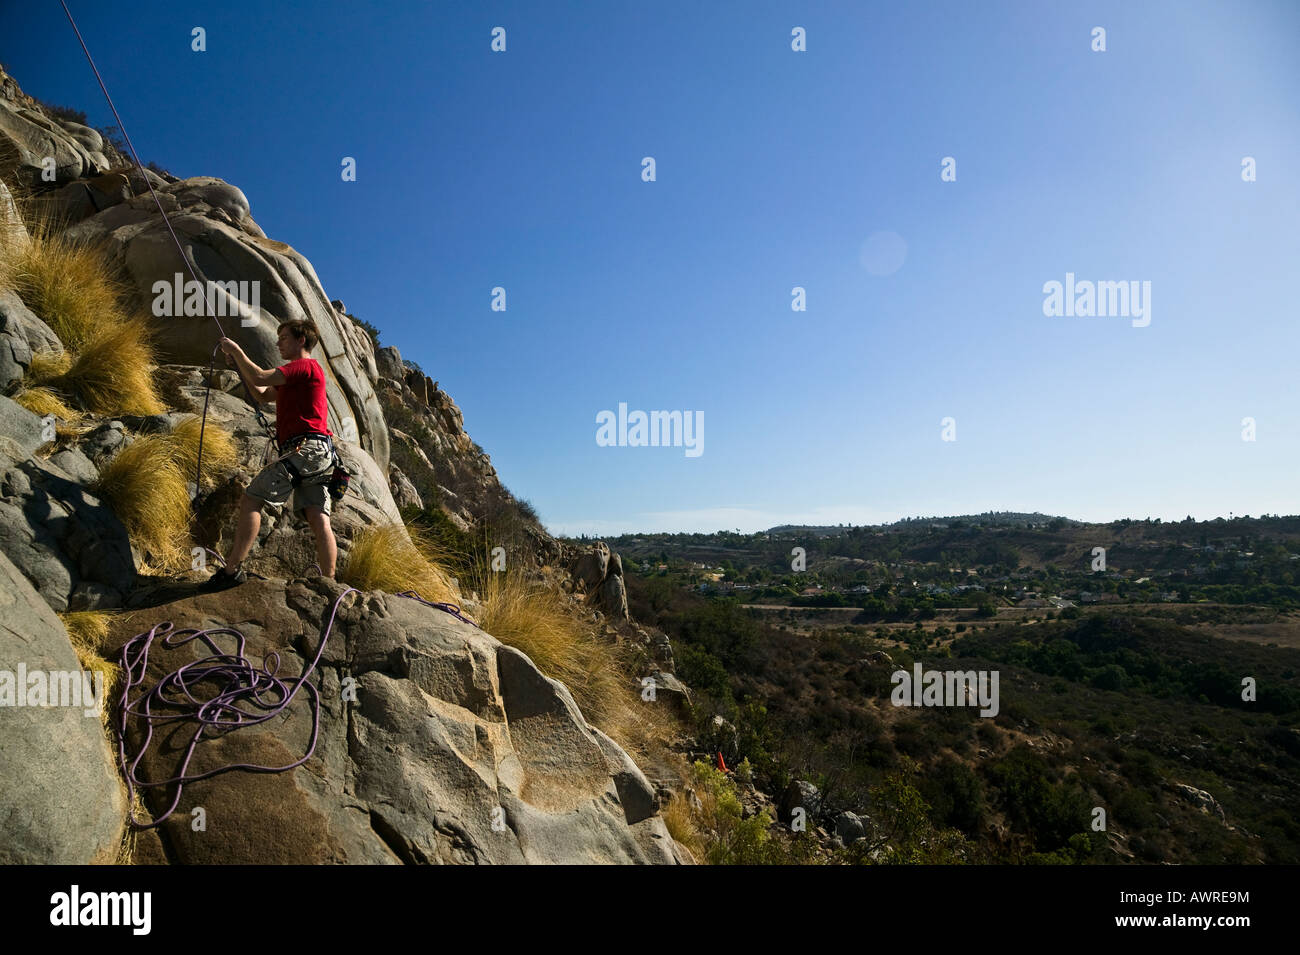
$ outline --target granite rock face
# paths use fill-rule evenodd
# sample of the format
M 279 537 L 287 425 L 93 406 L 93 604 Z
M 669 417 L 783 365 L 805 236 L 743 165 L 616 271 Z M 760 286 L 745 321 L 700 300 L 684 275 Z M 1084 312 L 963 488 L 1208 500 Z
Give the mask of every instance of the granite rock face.
M 122 836 L 125 802 L 115 763 L 92 696 L 88 709 L 82 683 L 80 705 L 31 705 L 34 685 L 44 682 L 46 689 L 41 703 L 69 702 L 70 697 L 56 698 L 56 682 L 47 678 L 54 673 L 79 676 L 80 666 L 60 620 L 12 562 L 0 550 L 0 780 L 0 864 L 98 864 L 114 862 Z M 16 693 L 26 693 L 28 705 L 17 706 Z M 18 674 L 23 673 L 25 686 L 18 686 Z
M 275 774 L 226 773 L 185 786 L 176 812 L 160 826 L 162 857 L 182 863 L 676 863 L 684 861 L 657 811 L 654 790 L 629 756 L 604 734 L 588 725 L 565 686 L 542 675 L 525 655 L 453 616 L 410 599 L 377 593 L 345 596 L 313 679 L 322 704 L 316 753 L 297 769 Z M 257 666 L 272 652 L 280 654 L 280 676 L 295 677 L 317 651 L 321 630 L 343 588 L 326 580 L 306 582 L 252 581 L 232 590 L 190 598 L 134 615 L 117 631 L 120 641 L 164 618 L 179 627 L 230 626 L 248 637 L 246 655 Z M 305 691 L 291 703 L 286 716 L 203 743 L 190 766 L 191 775 L 234 762 L 284 766 L 306 753 L 312 733 L 311 704 Z M 163 728 L 141 764 L 144 779 L 168 779 L 178 774 L 178 750 L 193 728 L 179 724 Z M 209 651 L 194 641 L 177 650 L 152 652 L 147 683 Z M 159 814 L 171 802 L 171 790 L 149 789 L 148 807 Z M 195 831 L 190 822 L 196 807 L 204 808 L 207 831 Z M 127 737 L 133 747 L 141 745 L 141 727 L 134 723 Z M 234 637 L 217 637 L 223 650 L 234 646 Z

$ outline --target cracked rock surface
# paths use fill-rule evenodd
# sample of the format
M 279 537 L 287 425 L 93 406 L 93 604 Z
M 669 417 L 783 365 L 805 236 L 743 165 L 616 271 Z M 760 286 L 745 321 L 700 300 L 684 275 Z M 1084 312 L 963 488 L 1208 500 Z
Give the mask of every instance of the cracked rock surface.
M 542 674 L 524 654 L 448 614 L 405 598 L 370 592 L 345 598 L 312 681 L 321 694 L 319 736 L 314 755 L 303 765 L 280 774 L 231 772 L 186 785 L 175 813 L 141 844 L 141 861 L 185 863 L 677 863 L 684 860 L 657 813 L 653 789 L 629 756 L 610 738 L 587 724 L 566 687 Z M 166 619 L 182 627 L 231 627 L 245 634 L 247 658 L 257 667 L 273 651 L 280 655 L 279 677 L 297 676 L 313 655 L 335 599 L 345 589 L 331 580 L 254 581 L 218 594 L 204 594 L 126 616 L 115 632 L 116 645 Z M 191 763 L 190 775 L 233 762 L 282 766 L 305 754 L 312 734 L 312 706 L 304 687 L 283 716 L 203 742 Z M 175 777 L 194 723 L 158 728 L 139 775 L 151 781 Z M 146 683 L 210 651 L 194 640 L 173 650 L 154 643 Z M 146 804 L 156 814 L 169 806 L 175 790 L 156 786 L 146 790 Z M 224 651 L 234 652 L 236 637 L 220 633 L 213 638 Z M 128 735 L 133 751 L 142 743 L 141 726 L 133 721 Z M 195 831 L 198 806 L 207 828 Z

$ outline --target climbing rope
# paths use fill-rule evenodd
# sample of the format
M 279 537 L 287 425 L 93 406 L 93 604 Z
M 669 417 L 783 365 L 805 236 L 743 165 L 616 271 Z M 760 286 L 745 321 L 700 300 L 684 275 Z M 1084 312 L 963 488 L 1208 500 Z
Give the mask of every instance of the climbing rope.
M 301 765 L 313 756 L 319 735 L 320 699 L 317 688 L 309 680 L 319 664 L 343 599 L 359 590 L 348 586 L 334 602 L 314 657 L 297 677 L 279 677 L 280 653 L 273 651 L 265 656 L 259 669 L 245 657 L 246 639 L 240 631 L 229 627 L 176 630 L 169 620 L 131 638 L 121 649 L 121 664 L 125 680 L 119 706 L 119 765 L 128 789 L 129 822 L 134 829 L 145 830 L 157 827 L 175 812 L 186 784 L 237 770 L 259 773 L 281 773 Z M 218 738 L 243 727 L 261 724 L 284 713 L 301 688 L 306 688 L 312 709 L 312 733 L 306 752 L 298 759 L 281 767 L 237 762 L 196 774 L 186 773 L 193 755 L 203 740 Z M 156 727 L 179 722 L 195 723 L 177 775 L 165 780 L 149 781 L 139 778 L 137 770 L 150 747 Z M 165 649 L 174 649 L 199 639 L 212 653 L 164 675 L 156 684 L 132 699 L 132 692 L 144 684 L 151 650 L 159 640 Z M 170 806 L 151 822 L 141 822 L 134 814 L 135 793 L 142 788 L 176 786 Z M 144 722 L 144 740 L 137 753 L 128 760 L 127 731 L 129 717 L 138 717 Z M 397 595 L 443 611 L 477 627 L 475 623 L 461 615 L 456 604 L 427 602 L 413 590 Z M 224 653 L 212 638 L 222 634 L 236 637 L 236 652 Z
M 396 595 L 415 600 L 426 606 L 438 609 L 450 614 L 467 623 L 481 629 L 477 623 L 461 614 L 460 607 L 452 603 L 432 602 L 425 600 L 414 590 L 400 592 Z
M 59 0 L 96 78 L 126 143 L 142 180 L 146 184 L 185 267 L 193 281 L 203 288 L 191 259 L 184 250 L 142 163 L 126 128 L 65 0 Z M 197 453 L 195 491 L 195 501 L 191 503 L 196 505 L 201 491 L 201 465 L 207 413 L 217 351 L 221 348 L 219 342 L 212 352 L 205 388 L 205 394 Z M 250 388 L 240 375 L 241 382 L 256 412 L 257 418 L 274 443 L 274 437 L 267 420 Z M 228 337 L 216 314 L 208 314 L 217 325 L 222 339 Z

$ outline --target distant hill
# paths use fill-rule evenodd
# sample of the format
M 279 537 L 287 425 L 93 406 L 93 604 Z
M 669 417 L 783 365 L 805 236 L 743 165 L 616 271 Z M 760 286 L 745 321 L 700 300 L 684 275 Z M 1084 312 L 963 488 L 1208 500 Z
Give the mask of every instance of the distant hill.
M 875 527 L 883 530 L 912 528 L 933 524 L 951 526 L 955 524 L 970 526 L 1001 527 L 1032 527 L 1038 525 L 1045 525 L 1054 520 L 1059 520 L 1073 526 L 1083 523 L 1066 517 L 1035 512 L 1030 513 L 998 511 L 964 515 L 906 518 L 890 523 L 867 525 L 780 525 L 768 529 L 766 533 L 776 535 L 794 534 L 812 536 L 835 536 L 854 526 Z

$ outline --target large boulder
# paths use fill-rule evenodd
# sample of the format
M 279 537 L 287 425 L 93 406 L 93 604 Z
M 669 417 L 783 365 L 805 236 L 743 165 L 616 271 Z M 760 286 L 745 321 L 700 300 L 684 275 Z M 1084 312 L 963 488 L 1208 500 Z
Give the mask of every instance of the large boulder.
M 560 548 L 562 559 L 567 559 L 574 589 L 587 594 L 588 602 L 597 607 L 616 623 L 630 620 L 621 556 L 612 551 L 606 542 L 599 541 L 587 547 L 572 553 L 568 548 Z
M 779 809 L 779 819 L 787 824 L 791 822 L 797 809 L 804 810 L 804 822 L 811 824 L 821 813 L 821 793 L 814 784 L 803 780 L 791 780 L 781 798 Z
M 6 397 L 0 396 L 0 438 L 6 439 L 13 445 L 9 447 L 0 446 L 0 453 L 6 453 L 12 458 L 20 460 L 30 456 L 50 439 L 42 419 L 27 409 Z
M 846 847 L 867 836 L 866 826 L 862 817 L 850 811 L 843 811 L 836 816 L 834 822 L 835 834 Z
M 47 168 L 46 160 L 52 158 L 53 184 L 65 184 L 86 176 L 101 175 L 109 170 L 111 163 L 103 151 L 103 143 L 97 132 L 75 123 L 57 121 L 37 109 L 17 105 L 0 97 L 0 160 L 19 182 L 33 188 L 51 185 L 42 175 Z
M 4 329 L 4 334 L 21 339 L 31 353 L 42 353 L 47 352 L 58 355 L 63 353 L 63 347 L 59 338 L 49 326 L 26 307 L 15 291 L 8 289 L 0 289 L 0 329 Z
M 406 373 L 405 367 L 399 351 L 395 346 L 387 346 L 379 349 L 375 357 L 378 374 L 387 379 L 399 382 L 403 381 Z
M 599 596 L 599 602 L 602 609 L 613 622 L 626 621 L 630 619 L 625 582 L 621 576 L 610 575 L 601 585 Z
M 575 582 L 582 585 L 582 589 L 589 594 L 597 591 L 607 574 L 610 560 L 610 549 L 605 542 L 601 541 L 594 544 L 585 552 L 580 554 L 573 563 L 572 572 Z
M 126 807 L 113 756 L 94 705 L 67 706 L 16 706 L 16 694 L 29 688 L 16 685 L 20 664 L 31 681 L 32 674 L 79 674 L 80 665 L 60 620 L 14 564 L 0 550 L 0 780 L 0 864 L 69 864 L 112 863 L 120 842 Z
M 22 379 L 31 365 L 32 353 L 24 337 L 19 331 L 15 323 L 11 323 L 0 305 L 0 391 L 8 390 L 10 386 Z
M 320 726 L 314 755 L 297 769 L 271 774 L 228 772 L 184 787 L 176 812 L 159 827 L 168 858 L 180 863 L 671 863 L 683 860 L 657 812 L 653 789 L 632 760 L 612 740 L 588 725 L 565 686 L 540 674 L 528 657 L 468 623 L 416 601 L 375 592 L 343 599 L 312 682 L 320 688 Z M 254 581 L 218 594 L 202 595 L 134 614 L 119 624 L 117 643 L 165 619 L 180 627 L 232 626 L 247 636 L 246 656 L 256 665 L 277 652 L 281 677 L 294 677 L 317 652 L 319 634 L 343 588 L 331 580 Z M 284 766 L 306 753 L 313 730 L 310 702 L 304 690 L 281 717 L 203 743 L 189 766 L 191 775 L 232 763 Z M 175 776 L 182 742 L 194 731 L 191 724 L 162 725 L 140 766 L 144 780 Z M 209 651 L 192 643 L 150 655 L 146 684 Z M 175 794 L 156 787 L 145 791 L 150 810 L 160 814 Z M 132 749 L 142 743 L 141 727 L 133 721 L 127 736 Z M 194 831 L 192 810 L 205 809 L 206 831 Z M 233 648 L 233 636 L 217 637 L 223 649 Z
M 87 490 L 88 480 L 93 480 L 94 466 L 79 452 L 59 453 L 44 461 L 33 454 L 44 443 L 40 418 L 6 398 L 0 396 L 0 548 L 52 608 L 59 611 L 118 607 L 135 581 L 135 565 L 126 530 L 110 508 Z
M 31 364 L 33 353 L 46 352 L 62 353 L 62 346 L 57 337 L 50 328 L 27 308 L 15 292 L 9 289 L 0 289 L 0 391 L 5 391 L 23 378 Z
M 284 320 L 313 319 L 322 337 L 313 354 L 325 370 L 330 429 L 338 434 L 352 436 L 386 472 L 389 453 L 388 436 L 381 407 L 373 387 L 376 377 L 373 342 L 360 326 L 332 306 L 309 260 L 288 245 L 269 239 L 252 218 L 246 197 L 237 187 L 211 177 L 195 177 L 154 187 L 186 254 L 182 260 L 151 194 L 146 193 L 107 208 L 67 230 L 70 237 L 104 243 L 111 262 L 130 279 L 142 307 L 154 311 L 156 281 L 173 288 L 178 274 L 188 281 L 191 269 L 201 282 L 245 282 L 243 298 L 216 295 L 228 316 L 219 321 L 228 336 L 238 341 L 253 361 L 265 367 L 278 366 L 277 327 Z M 162 361 L 206 367 L 220 336 L 218 322 L 207 316 L 160 316 L 157 344 Z

